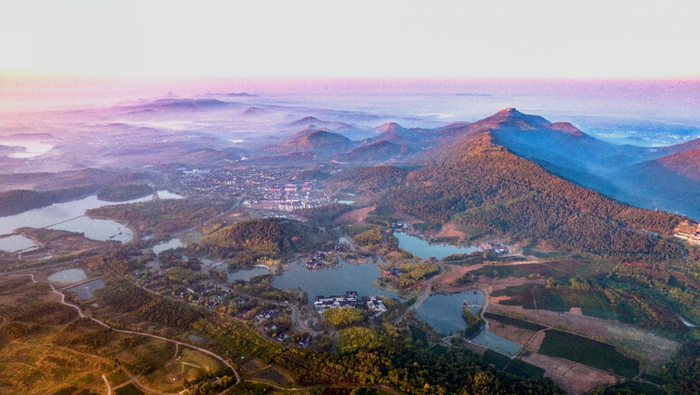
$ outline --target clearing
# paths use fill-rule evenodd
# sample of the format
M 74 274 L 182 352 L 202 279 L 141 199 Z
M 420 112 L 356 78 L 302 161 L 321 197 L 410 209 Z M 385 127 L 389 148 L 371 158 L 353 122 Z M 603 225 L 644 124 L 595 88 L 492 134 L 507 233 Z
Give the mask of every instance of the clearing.
M 362 223 L 367 216 L 368 216 L 370 211 L 374 210 L 377 206 L 371 206 L 350 211 L 341 215 L 332 222 L 335 224 L 345 224 Z

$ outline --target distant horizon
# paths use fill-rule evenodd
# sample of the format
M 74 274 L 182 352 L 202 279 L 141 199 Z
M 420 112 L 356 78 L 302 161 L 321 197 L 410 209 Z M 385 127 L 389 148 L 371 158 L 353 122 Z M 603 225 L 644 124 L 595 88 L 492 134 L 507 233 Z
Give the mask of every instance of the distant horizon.
M 662 95 L 666 99 L 674 97 L 686 97 L 690 100 L 700 101 L 700 79 L 581 79 L 487 78 L 238 78 L 114 78 L 102 78 L 71 75 L 48 75 L 44 73 L 11 73 L 0 71 L 0 83 L 4 87 L 0 92 L 0 110 L 8 110 L 8 104 L 15 103 L 14 108 L 21 108 L 20 102 L 31 102 L 37 104 L 55 101 L 85 105 L 95 100 L 95 104 L 110 105 L 121 101 L 154 98 L 171 93 L 184 97 L 213 93 L 247 93 L 253 95 L 327 96 L 375 96 L 400 94 L 474 96 L 531 94 L 576 96 L 581 95 L 610 95 L 617 96 Z

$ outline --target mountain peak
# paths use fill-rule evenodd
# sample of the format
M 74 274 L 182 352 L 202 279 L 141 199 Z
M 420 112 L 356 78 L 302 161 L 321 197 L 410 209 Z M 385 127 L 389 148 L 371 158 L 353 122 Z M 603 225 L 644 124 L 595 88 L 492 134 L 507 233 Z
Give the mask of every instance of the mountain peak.
M 379 126 L 374 129 L 378 132 L 376 133 L 397 132 L 402 131 L 406 129 L 397 123 L 393 122 L 389 122 Z
M 301 125 L 308 126 L 312 124 L 322 122 L 321 120 L 312 116 L 308 116 L 303 118 L 302 118 L 291 123 L 287 125 L 290 126 L 299 126 Z

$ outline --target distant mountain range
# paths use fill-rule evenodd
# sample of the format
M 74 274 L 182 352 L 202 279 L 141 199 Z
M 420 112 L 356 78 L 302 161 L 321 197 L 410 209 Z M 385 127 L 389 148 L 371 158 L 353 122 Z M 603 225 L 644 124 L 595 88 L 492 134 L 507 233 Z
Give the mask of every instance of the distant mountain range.
M 700 220 L 700 209 L 696 203 L 700 198 L 700 139 L 670 147 L 652 148 L 611 144 L 588 135 L 569 123 L 552 123 L 540 116 L 524 114 L 511 107 L 477 122 L 459 127 L 452 133 L 463 136 L 486 131 L 495 143 L 522 157 L 533 161 L 551 172 L 585 187 L 593 189 L 619 200 L 642 207 L 653 209 L 657 208 L 686 215 Z M 423 153 L 424 157 L 445 159 L 456 156 L 455 147 L 464 147 L 465 141 L 460 141 L 445 149 L 441 146 L 435 149 L 441 154 Z
M 327 122 L 314 117 L 305 117 L 289 124 L 290 127 L 305 127 L 289 140 L 276 146 L 275 152 L 287 154 L 298 152 L 314 153 L 311 160 L 326 160 L 332 158 L 343 162 L 364 163 L 390 162 L 411 165 L 449 163 L 459 159 L 462 152 L 471 152 L 475 136 L 483 136 L 485 132 L 491 142 L 539 165 L 556 175 L 624 202 L 642 207 L 677 212 L 700 220 L 700 208 L 696 203 L 700 198 L 700 139 L 673 146 L 656 148 L 612 144 L 588 135 L 569 122 L 552 122 L 540 116 L 523 113 L 513 108 L 507 108 L 474 123 L 456 123 L 435 129 L 405 128 L 396 123 L 387 123 L 365 131 L 370 137 L 356 142 L 344 137 L 338 130 L 348 125 L 341 122 Z M 323 124 L 323 129 L 314 130 Z

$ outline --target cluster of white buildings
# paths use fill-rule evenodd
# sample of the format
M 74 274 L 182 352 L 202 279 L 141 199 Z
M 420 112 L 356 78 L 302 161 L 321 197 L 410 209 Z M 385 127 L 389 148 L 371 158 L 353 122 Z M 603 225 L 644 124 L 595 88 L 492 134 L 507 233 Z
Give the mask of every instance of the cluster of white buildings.
M 347 291 L 344 296 L 330 296 L 326 297 L 321 295 L 317 296 L 313 306 L 321 312 L 327 309 L 331 308 L 348 307 L 353 307 L 357 304 L 358 296 L 357 292 L 353 291 Z
M 376 313 L 376 315 L 378 315 L 387 311 L 387 310 L 383 302 L 383 297 L 381 296 L 371 296 L 369 297 L 368 298 L 367 305 L 367 309 L 372 312 Z
M 700 224 L 699 224 L 692 230 L 689 229 L 693 229 L 690 225 L 686 226 L 681 229 L 677 229 L 674 235 L 677 238 L 684 240 L 693 245 L 700 245 Z

